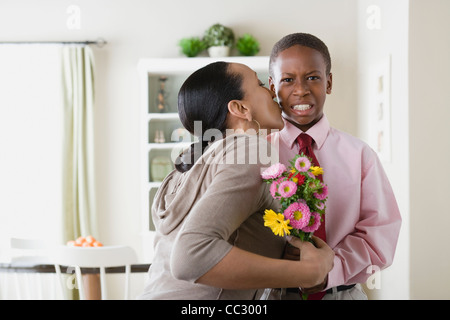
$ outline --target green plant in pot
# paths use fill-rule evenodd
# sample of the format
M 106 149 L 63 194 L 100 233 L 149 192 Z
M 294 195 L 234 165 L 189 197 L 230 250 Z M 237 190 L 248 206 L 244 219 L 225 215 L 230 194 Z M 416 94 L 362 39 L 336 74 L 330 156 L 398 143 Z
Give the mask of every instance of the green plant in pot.
M 206 49 L 206 45 L 204 41 L 203 41 L 198 37 L 193 37 L 189 38 L 184 38 L 179 41 L 179 46 L 181 47 L 182 53 L 186 55 L 188 57 L 193 57 L 197 56 L 200 52 Z
M 213 57 L 219 57 L 228 56 L 231 47 L 233 47 L 235 39 L 232 29 L 221 24 L 215 24 L 208 28 L 205 32 L 203 40 L 207 46 L 209 55 Z
M 247 33 L 241 37 L 237 40 L 236 44 L 236 48 L 237 48 L 241 55 L 248 56 L 253 56 L 257 54 L 259 52 L 260 48 L 259 43 L 256 39 L 256 38 L 251 35 Z

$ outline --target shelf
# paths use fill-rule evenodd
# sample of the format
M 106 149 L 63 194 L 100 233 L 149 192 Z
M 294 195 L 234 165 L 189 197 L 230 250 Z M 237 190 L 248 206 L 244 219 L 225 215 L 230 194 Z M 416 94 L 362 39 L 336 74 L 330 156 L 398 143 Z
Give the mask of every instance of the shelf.
M 245 64 L 256 71 L 267 71 L 269 66 L 269 58 L 265 56 L 245 57 L 239 56 L 230 56 L 232 57 L 213 58 L 207 57 L 185 58 L 156 58 L 140 59 L 137 69 L 148 74 L 155 74 L 174 75 L 190 73 L 210 63 L 217 61 L 233 62 Z
M 182 150 L 188 148 L 196 139 L 190 133 L 183 129 L 177 112 L 178 94 L 179 89 L 187 77 L 199 68 L 216 61 L 232 62 L 245 64 L 257 72 L 260 79 L 265 82 L 268 76 L 269 57 L 260 56 L 258 57 L 236 57 L 212 58 L 208 57 L 188 58 L 148 58 L 139 60 L 137 68 L 139 72 L 141 101 L 140 121 L 141 139 L 140 143 L 141 149 L 141 164 L 139 176 L 141 177 L 141 187 L 140 187 L 142 230 L 143 255 L 148 262 L 153 260 L 153 241 L 155 228 L 151 215 L 151 209 L 156 192 L 161 185 L 160 181 L 152 181 L 152 178 L 159 180 L 169 171 L 169 159 L 173 163 L 176 158 Z M 164 107 L 164 112 L 158 112 L 161 103 Z M 163 143 L 154 141 L 164 141 Z
M 183 149 L 187 148 L 194 142 L 171 142 L 167 143 L 148 143 L 147 148 L 148 146 L 148 151 L 155 150 L 164 150 Z
M 149 143 L 148 145 L 148 149 L 149 151 L 153 149 L 162 150 L 170 150 L 176 148 L 185 148 L 189 147 L 192 142 L 171 142 L 167 143 Z
M 148 115 L 147 116 L 149 121 L 152 120 L 156 119 L 157 120 L 179 120 L 179 118 L 178 113 L 148 113 Z
M 164 117 L 154 117 L 153 114 L 149 114 L 147 124 L 148 143 L 153 144 L 162 144 L 166 143 L 170 145 L 176 143 L 192 141 L 194 139 L 189 132 L 185 130 L 181 123 L 177 114 L 175 118 L 175 116 L 171 115 Z M 164 142 L 160 142 L 162 137 Z
M 160 188 L 159 187 L 161 184 L 161 182 L 149 182 L 148 185 L 148 189 L 150 192 L 150 189 L 156 188 Z

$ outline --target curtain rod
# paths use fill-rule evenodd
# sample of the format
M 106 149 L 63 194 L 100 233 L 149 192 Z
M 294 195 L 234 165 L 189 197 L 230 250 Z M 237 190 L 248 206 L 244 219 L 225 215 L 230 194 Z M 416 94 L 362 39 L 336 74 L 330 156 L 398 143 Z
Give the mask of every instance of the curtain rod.
M 0 41 L 0 44 L 60 44 L 67 45 L 71 44 L 86 45 L 92 45 L 92 44 L 96 45 L 100 48 L 104 46 L 104 45 L 108 43 L 103 39 L 99 38 L 101 39 L 99 39 L 95 41 Z

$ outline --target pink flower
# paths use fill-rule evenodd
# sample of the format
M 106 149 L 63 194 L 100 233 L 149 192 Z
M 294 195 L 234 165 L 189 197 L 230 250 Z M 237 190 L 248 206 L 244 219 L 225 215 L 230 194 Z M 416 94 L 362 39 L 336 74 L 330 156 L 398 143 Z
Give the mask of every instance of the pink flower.
M 279 184 L 279 186 L 278 191 L 282 198 L 288 198 L 295 194 L 295 193 L 297 190 L 297 186 L 295 182 L 291 181 L 284 181 Z
M 298 171 L 303 172 L 307 172 L 309 169 L 311 165 L 311 163 L 310 161 L 307 157 L 301 156 L 297 158 L 297 159 L 295 162 L 295 167 Z
M 283 177 L 282 177 L 277 180 L 274 180 L 271 185 L 269 190 L 273 198 L 278 200 L 282 198 L 281 197 L 276 195 L 277 191 L 278 193 L 278 188 L 279 184 L 283 179 Z
M 309 224 L 311 214 L 309 208 L 305 203 L 296 202 L 292 204 L 284 211 L 285 218 L 289 219 L 291 227 L 298 229 L 302 229 Z
M 322 202 L 320 202 L 316 204 L 317 209 L 322 210 L 325 208 L 325 204 Z
M 264 170 L 261 175 L 263 179 L 273 179 L 277 178 L 286 171 L 286 166 L 280 163 L 277 163 Z
M 315 232 L 319 227 L 321 223 L 321 219 L 320 214 L 316 212 L 312 212 L 310 218 L 309 224 L 305 227 L 302 230 L 305 232 Z
M 325 200 L 327 198 L 328 194 L 328 187 L 326 185 L 322 185 L 322 187 L 315 193 L 314 194 L 315 197 L 320 200 Z

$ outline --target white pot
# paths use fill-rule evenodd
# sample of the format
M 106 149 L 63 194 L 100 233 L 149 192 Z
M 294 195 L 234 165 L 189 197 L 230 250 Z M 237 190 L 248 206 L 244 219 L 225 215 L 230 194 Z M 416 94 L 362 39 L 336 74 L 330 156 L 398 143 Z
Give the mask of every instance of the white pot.
M 230 47 L 226 46 L 213 46 L 207 49 L 210 57 L 225 57 L 229 56 L 230 51 Z

